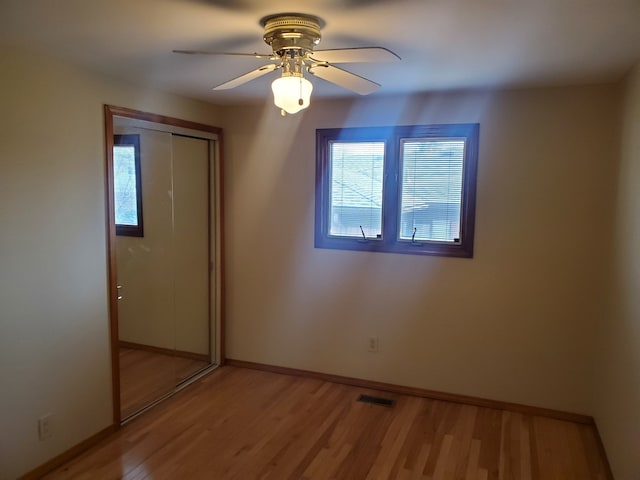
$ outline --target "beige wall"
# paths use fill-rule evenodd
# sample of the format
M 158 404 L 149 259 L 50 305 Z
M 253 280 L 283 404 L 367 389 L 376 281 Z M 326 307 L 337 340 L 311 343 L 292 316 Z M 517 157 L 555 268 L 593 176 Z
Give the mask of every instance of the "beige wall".
M 318 102 L 301 115 L 282 117 L 271 104 L 229 110 L 227 135 L 226 194 L 227 304 L 227 355 L 233 358 L 591 414 L 590 389 L 594 326 L 602 311 L 601 296 L 609 230 L 614 166 L 616 162 L 618 87 L 612 86 L 494 92 Z M 449 122 L 480 122 L 480 136 L 475 259 L 461 259 L 314 249 L 315 128 Z M 379 353 L 367 353 L 367 336 L 379 336 Z
M 128 85 L 80 70 L 51 59 L 3 45 L 0 57 L 0 102 L 2 109 L 0 126 L 0 349 L 0 478 L 9 479 L 26 472 L 111 424 L 111 382 L 108 327 L 105 225 L 103 104 L 113 104 L 219 126 L 222 120 L 221 112 L 213 106 Z M 37 419 L 46 413 L 52 413 L 52 438 L 38 442 Z
M 627 79 L 624 100 L 620 169 L 618 173 L 617 211 L 614 236 L 610 302 L 598 335 L 599 340 L 596 361 L 595 404 L 594 415 L 616 479 L 621 480 L 637 480 L 640 476 L 640 412 L 640 252 L 640 63 Z

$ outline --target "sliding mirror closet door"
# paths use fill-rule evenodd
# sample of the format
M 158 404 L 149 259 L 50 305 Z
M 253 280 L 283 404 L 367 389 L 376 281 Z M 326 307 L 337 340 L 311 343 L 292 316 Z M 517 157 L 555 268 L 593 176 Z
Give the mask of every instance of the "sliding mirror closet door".
M 120 418 L 125 419 L 174 392 L 180 384 L 212 364 L 214 356 L 212 350 L 216 291 L 213 259 L 216 251 L 214 238 L 215 204 L 212 191 L 215 141 L 156 129 L 162 126 L 114 116 L 113 175 L 115 222 L 115 249 L 117 292 L 117 316 L 120 405 Z
M 172 179 L 171 134 L 163 132 L 127 127 L 114 137 L 114 167 L 116 212 L 116 245 L 118 294 L 118 315 L 121 409 L 123 419 L 174 390 L 174 320 L 175 302 L 173 294 L 173 220 L 171 190 Z M 129 147 L 137 142 L 140 146 L 137 153 Z
M 172 140 L 173 163 L 174 253 L 174 291 L 175 313 L 176 383 L 181 382 L 209 364 L 210 354 L 210 268 L 211 264 L 210 255 L 211 242 L 209 229 L 210 225 L 209 162 L 209 142 L 203 139 L 173 135 Z

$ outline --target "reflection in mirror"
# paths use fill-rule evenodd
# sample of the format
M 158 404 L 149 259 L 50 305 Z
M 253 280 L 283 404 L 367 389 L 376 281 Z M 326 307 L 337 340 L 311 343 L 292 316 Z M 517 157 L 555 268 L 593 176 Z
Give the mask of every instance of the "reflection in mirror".
M 140 135 L 114 135 L 113 160 L 114 184 L 114 201 L 116 234 L 142 237 L 144 232 L 143 226 L 140 151 Z
M 217 271 L 211 269 L 217 252 L 215 238 L 216 227 L 215 162 L 217 136 L 204 132 L 190 131 L 161 123 L 113 115 L 113 148 L 110 169 L 112 218 L 115 236 L 111 238 L 110 255 L 115 264 L 117 288 L 117 341 L 113 346 L 119 367 L 119 419 L 126 419 L 173 392 L 182 383 L 211 366 L 215 358 L 213 351 L 218 292 L 216 288 Z

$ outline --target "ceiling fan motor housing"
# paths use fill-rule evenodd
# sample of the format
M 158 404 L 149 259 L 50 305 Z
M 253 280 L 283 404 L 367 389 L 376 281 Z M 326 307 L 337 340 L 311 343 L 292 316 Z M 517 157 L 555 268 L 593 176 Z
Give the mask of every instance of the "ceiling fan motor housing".
M 264 34 L 263 38 L 266 43 L 272 47 L 274 53 L 281 54 L 287 50 L 291 50 L 312 51 L 315 46 L 320 43 L 321 37 L 320 29 L 322 21 L 317 17 L 311 15 L 299 14 L 280 14 L 270 16 L 263 18 L 261 22 L 264 27 Z

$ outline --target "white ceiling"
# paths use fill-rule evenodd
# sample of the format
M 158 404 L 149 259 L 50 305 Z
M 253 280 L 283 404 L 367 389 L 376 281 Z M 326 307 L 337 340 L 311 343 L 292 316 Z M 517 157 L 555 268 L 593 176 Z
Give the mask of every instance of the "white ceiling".
M 640 58 L 640 0 L 271 0 L 5 0 L 0 0 L 0 42 L 38 50 L 125 80 L 221 104 L 257 99 L 270 94 L 269 84 L 278 74 L 274 73 L 232 90 L 212 91 L 211 87 L 261 66 L 266 61 L 247 57 L 174 55 L 171 49 L 188 49 L 270 53 L 270 49 L 262 40 L 261 18 L 273 13 L 296 12 L 318 15 L 326 22 L 320 49 L 371 46 L 386 47 L 399 55 L 403 61 L 391 64 L 346 64 L 341 67 L 380 83 L 383 87 L 373 95 L 435 90 L 594 83 L 619 80 Z M 317 78 L 312 78 L 315 96 L 356 95 Z

